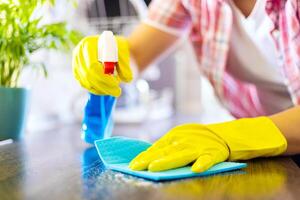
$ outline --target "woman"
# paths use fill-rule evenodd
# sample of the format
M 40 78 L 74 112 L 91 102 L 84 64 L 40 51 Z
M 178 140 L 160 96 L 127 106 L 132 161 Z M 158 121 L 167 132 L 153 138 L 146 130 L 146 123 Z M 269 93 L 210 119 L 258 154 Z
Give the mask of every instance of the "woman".
M 135 170 L 143 170 L 160 171 L 180 167 L 192 163 L 192 172 L 203 172 L 213 165 L 224 160 L 243 160 L 252 158 L 295 154 L 300 152 L 300 131 L 298 127 L 300 120 L 300 22 L 299 14 L 300 6 L 298 1 L 293 0 L 160 0 L 156 0 L 151 3 L 147 20 L 141 23 L 137 28 L 128 38 L 116 37 L 119 49 L 118 77 L 112 77 L 104 74 L 102 65 L 97 61 L 97 36 L 88 37 L 82 40 L 74 50 L 73 67 L 75 76 L 81 85 L 93 93 L 119 96 L 121 92 L 119 85 L 120 80 L 128 83 L 132 78 L 132 70 L 129 65 L 129 52 L 139 71 L 142 71 L 181 37 L 187 34 L 192 42 L 199 61 L 199 67 L 211 82 L 218 97 L 235 117 L 240 119 L 224 123 L 206 125 L 198 124 L 185 124 L 174 128 L 156 142 L 146 151 L 137 156 L 131 163 L 130 167 Z

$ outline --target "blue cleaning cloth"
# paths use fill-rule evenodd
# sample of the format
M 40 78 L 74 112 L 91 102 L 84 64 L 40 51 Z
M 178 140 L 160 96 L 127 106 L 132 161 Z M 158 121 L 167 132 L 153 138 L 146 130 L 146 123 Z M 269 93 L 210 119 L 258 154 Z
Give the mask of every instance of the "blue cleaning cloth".
M 112 138 L 94 141 L 99 155 L 105 166 L 110 169 L 120 172 L 143 178 L 153 180 L 153 181 L 170 180 L 185 178 L 196 177 L 211 175 L 223 172 L 244 168 L 248 165 L 246 163 L 224 162 L 218 164 L 212 167 L 206 171 L 201 173 L 195 173 L 191 171 L 191 166 L 188 166 L 161 172 L 140 171 L 136 171 L 132 170 L 128 167 L 131 160 L 141 152 L 147 149 L 151 144 L 143 141 L 122 137 L 112 137 Z

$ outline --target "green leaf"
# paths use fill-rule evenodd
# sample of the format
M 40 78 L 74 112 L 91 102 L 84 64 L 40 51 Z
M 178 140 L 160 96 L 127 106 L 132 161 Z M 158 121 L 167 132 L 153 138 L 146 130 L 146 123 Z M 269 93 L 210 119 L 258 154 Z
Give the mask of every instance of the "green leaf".
M 67 23 L 63 22 L 41 25 L 40 24 L 44 16 L 38 17 L 34 16 L 33 13 L 42 6 L 46 4 L 54 6 L 56 1 L 54 0 L 0 0 L 0 78 L 0 86 L 16 87 L 23 68 L 28 65 L 41 70 L 46 78 L 48 74 L 44 63 L 40 63 L 38 64 L 29 62 L 29 56 L 36 51 L 43 49 L 53 49 L 63 51 L 69 51 L 71 47 L 78 43 L 82 36 L 80 32 L 69 28 Z M 77 0 L 69 0 L 75 6 Z

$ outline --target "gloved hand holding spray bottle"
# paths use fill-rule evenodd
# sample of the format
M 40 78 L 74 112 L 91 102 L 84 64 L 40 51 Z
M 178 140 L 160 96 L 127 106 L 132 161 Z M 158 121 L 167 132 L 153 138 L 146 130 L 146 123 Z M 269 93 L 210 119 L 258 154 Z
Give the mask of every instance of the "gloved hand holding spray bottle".
M 95 140 L 110 137 L 113 127 L 113 123 L 112 114 L 116 104 L 116 97 L 108 95 L 96 95 L 89 92 L 89 98 L 87 103 L 85 107 L 82 128 L 82 139 L 89 143 L 94 143 Z M 104 69 L 104 73 L 111 76 L 115 76 L 115 67 L 118 62 L 118 48 L 117 43 L 112 32 L 110 31 L 104 31 L 100 36 L 98 40 L 98 51 L 97 53 L 98 57 L 98 61 L 103 65 Z

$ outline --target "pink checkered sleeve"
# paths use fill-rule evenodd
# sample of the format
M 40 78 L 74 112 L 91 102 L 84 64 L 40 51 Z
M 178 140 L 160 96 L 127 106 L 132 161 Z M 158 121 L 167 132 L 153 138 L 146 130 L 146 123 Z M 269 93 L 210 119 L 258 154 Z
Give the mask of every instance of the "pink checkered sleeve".
M 149 25 L 171 34 L 180 35 L 189 30 L 189 29 L 191 22 L 189 13 L 185 7 L 182 2 L 182 0 L 153 0 L 150 5 L 147 19 L 143 22 Z

